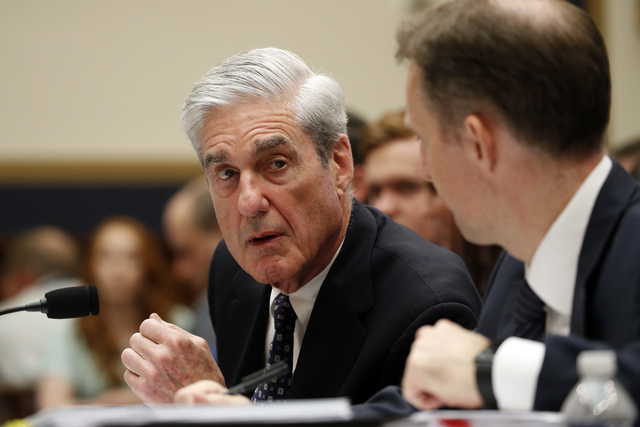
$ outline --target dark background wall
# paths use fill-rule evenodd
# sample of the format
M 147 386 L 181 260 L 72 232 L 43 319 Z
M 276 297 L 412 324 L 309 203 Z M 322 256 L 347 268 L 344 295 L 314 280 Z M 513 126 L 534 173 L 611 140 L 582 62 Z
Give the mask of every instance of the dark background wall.
M 162 211 L 167 200 L 182 184 L 177 182 L 173 184 L 165 183 L 160 185 L 140 184 L 100 184 L 85 186 L 57 184 L 30 185 L 0 185 L 0 197 L 2 208 L 0 208 L 0 235 L 6 236 L 34 226 L 47 224 L 58 226 L 78 236 L 82 236 L 88 233 L 104 218 L 114 215 L 129 215 L 141 221 L 157 232 L 161 232 Z

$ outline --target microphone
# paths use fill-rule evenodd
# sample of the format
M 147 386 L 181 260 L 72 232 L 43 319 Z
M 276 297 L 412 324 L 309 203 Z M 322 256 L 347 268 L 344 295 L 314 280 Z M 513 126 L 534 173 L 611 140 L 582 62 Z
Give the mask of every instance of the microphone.
M 90 315 L 97 315 L 99 312 L 99 303 L 98 294 L 95 286 L 72 286 L 53 290 L 45 294 L 44 298 L 37 302 L 0 311 L 0 315 L 21 311 L 41 312 L 47 314 L 47 318 L 61 319 L 81 317 Z

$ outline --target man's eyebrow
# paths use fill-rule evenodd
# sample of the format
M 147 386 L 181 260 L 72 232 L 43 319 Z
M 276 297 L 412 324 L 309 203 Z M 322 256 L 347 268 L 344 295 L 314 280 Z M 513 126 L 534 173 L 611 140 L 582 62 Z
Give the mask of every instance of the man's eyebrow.
M 225 162 L 228 160 L 228 156 L 227 152 L 223 151 L 218 151 L 213 153 L 209 153 L 205 155 L 203 164 L 205 168 L 211 165 L 212 164 L 216 164 Z
M 260 140 L 256 141 L 255 145 L 255 149 L 256 155 L 266 151 L 272 150 L 272 149 L 281 145 L 290 145 L 291 143 L 287 138 L 277 135 L 279 136 L 274 136 L 270 137 Z
M 291 145 L 291 142 L 287 138 L 278 135 L 259 140 L 255 142 L 255 149 L 256 155 L 270 150 L 281 145 Z M 204 158 L 203 165 L 206 168 L 213 164 L 217 164 L 227 162 L 229 157 L 227 152 L 223 150 L 206 154 Z

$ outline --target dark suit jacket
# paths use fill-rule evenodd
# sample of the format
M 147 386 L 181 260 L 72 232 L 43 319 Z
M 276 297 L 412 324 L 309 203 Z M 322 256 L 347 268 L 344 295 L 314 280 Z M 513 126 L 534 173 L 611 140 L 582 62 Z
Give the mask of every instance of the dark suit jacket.
M 342 248 L 318 294 L 303 341 L 288 398 L 313 398 L 347 396 L 355 403 L 362 402 L 386 385 L 399 384 L 416 328 L 443 318 L 448 318 L 468 328 L 474 327 L 480 308 L 480 300 L 463 263 L 459 257 L 420 238 L 416 234 L 394 222 L 378 211 L 354 201 L 350 223 Z M 216 250 L 210 276 L 209 298 L 212 321 L 216 332 L 220 367 L 228 385 L 234 385 L 245 375 L 264 367 L 269 298 L 271 287 L 257 282 L 244 272 L 232 258 L 225 244 L 221 243 Z
M 569 337 L 548 335 L 544 339 L 546 352 L 537 387 L 534 408 L 538 410 L 559 410 L 564 399 L 577 380 L 576 357 L 583 350 L 608 347 L 617 350 L 619 379 L 635 399 L 636 405 L 640 405 L 640 187 L 615 161 L 613 167 L 597 199 L 589 221 L 579 259 Z M 498 262 L 491 281 L 491 287 L 477 329 L 497 344 L 513 334 L 512 308 L 519 288 L 524 282 L 524 269 L 523 264 L 507 254 L 503 254 Z

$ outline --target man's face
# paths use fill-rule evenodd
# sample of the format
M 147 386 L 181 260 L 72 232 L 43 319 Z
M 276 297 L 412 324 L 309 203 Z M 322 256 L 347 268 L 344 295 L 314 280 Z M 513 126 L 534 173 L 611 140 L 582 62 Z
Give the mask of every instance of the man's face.
M 422 169 L 420 153 L 420 144 L 418 138 L 410 137 L 389 142 L 369 153 L 365 161 L 365 174 L 368 190 L 368 200 L 370 204 L 379 209 L 401 224 L 408 227 L 416 232 L 425 239 L 452 250 L 453 244 L 452 240 L 458 233 L 451 212 L 438 195 L 432 184 L 425 182 Z
M 424 178 L 428 181 L 432 182 L 441 198 L 453 213 L 455 221 L 464 237 L 473 242 L 478 242 L 478 234 L 483 227 L 477 223 L 479 214 L 483 210 L 478 210 L 476 205 L 482 198 L 473 187 L 478 177 L 474 173 L 475 169 L 463 147 L 463 142 L 446 136 L 436 115 L 427 109 L 422 81 L 423 77 L 420 69 L 416 64 L 410 63 L 406 91 L 408 123 L 420 139 L 420 144 Z
M 340 198 L 345 188 L 337 183 L 340 173 L 332 157 L 327 168 L 321 165 L 312 140 L 303 132 L 286 103 L 271 103 L 261 100 L 223 108 L 205 123 L 202 135 L 201 156 L 215 209 L 223 236 L 231 253 L 240 266 L 258 282 L 271 284 L 286 292 L 292 292 L 315 276 L 327 265 L 340 243 L 340 236 L 346 217 Z
M 142 252 L 142 243 L 137 235 L 128 226 L 117 224 L 110 224 L 101 230 L 96 238 L 91 268 L 96 284 L 100 290 L 100 299 L 111 304 L 127 304 L 136 299 L 142 290 L 145 278 L 145 267 Z
M 209 269 L 213 252 L 221 237 L 218 232 L 201 230 L 194 225 L 193 199 L 184 195 L 177 195 L 168 205 L 164 220 L 166 236 L 173 253 L 172 270 L 175 277 L 181 282 L 187 285 L 192 289 L 194 294 L 198 295 L 206 289 Z

